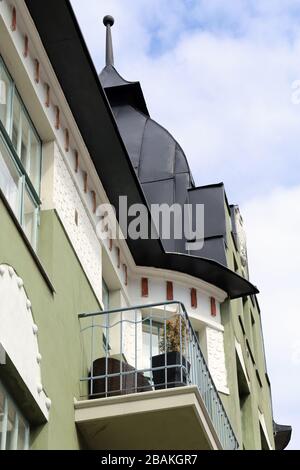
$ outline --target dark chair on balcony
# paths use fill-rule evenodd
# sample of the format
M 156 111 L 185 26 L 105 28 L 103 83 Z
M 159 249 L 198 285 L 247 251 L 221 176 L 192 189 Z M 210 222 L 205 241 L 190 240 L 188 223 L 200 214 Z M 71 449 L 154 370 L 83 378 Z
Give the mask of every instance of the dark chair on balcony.
M 148 391 L 152 391 L 153 389 L 148 378 L 144 376 L 144 374 L 136 371 L 136 369 L 127 363 L 111 357 L 107 358 L 103 357 L 98 359 L 93 362 L 93 367 L 92 374 L 89 372 L 89 399 L 94 399 L 143 392 Z M 102 377 L 100 378 L 91 378 L 93 377 Z

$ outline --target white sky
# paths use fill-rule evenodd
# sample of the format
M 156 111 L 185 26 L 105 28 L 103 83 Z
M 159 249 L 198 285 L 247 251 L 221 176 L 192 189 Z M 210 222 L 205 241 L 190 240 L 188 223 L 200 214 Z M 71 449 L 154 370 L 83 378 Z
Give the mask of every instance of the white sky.
M 168 128 L 185 150 L 197 185 L 224 181 L 230 202 L 240 204 L 247 229 L 251 279 L 260 289 L 259 301 L 261 306 L 268 366 L 273 390 L 274 418 L 281 424 L 291 424 L 294 428 L 291 449 L 300 449 L 300 249 L 299 245 L 300 231 L 300 106 L 292 103 L 292 83 L 300 77 L 300 2 L 295 0 L 167 0 L 108 0 L 102 3 L 98 0 L 71 0 L 98 71 L 104 66 L 105 31 L 101 18 L 106 14 L 112 14 L 116 21 L 113 30 L 116 69 L 128 80 L 140 80 L 152 118 Z

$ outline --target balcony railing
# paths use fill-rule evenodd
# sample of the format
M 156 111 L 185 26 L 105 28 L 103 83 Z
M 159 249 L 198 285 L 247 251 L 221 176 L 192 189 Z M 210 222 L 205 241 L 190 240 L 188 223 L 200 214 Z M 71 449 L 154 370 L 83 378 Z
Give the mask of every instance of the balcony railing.
M 193 385 L 197 386 L 223 449 L 233 450 L 238 448 L 238 443 L 200 348 L 199 342 L 183 304 L 179 302 L 166 302 L 164 303 L 138 306 L 95 313 L 79 315 L 81 325 L 83 356 L 83 369 L 81 383 L 81 397 L 92 399 L 156 390 Z

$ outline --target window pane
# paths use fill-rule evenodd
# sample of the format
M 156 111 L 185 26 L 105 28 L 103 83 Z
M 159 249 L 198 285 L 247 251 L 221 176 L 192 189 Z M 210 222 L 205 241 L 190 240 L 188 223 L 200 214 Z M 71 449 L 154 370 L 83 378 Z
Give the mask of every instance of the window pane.
M 37 137 L 32 125 L 24 110 L 17 93 L 14 95 L 13 118 L 12 141 L 15 149 L 23 165 L 25 170 L 37 192 L 39 194 L 41 158 L 41 144 Z
M 18 219 L 20 218 L 19 202 L 20 200 L 19 193 L 20 175 L 0 135 L 0 187 L 11 207 Z
M 23 220 L 23 228 L 29 240 L 32 244 L 33 246 L 35 245 L 36 225 L 36 206 L 33 201 L 30 195 L 26 190 L 25 193 L 24 197 Z
M 19 156 L 24 167 L 27 173 L 28 174 L 29 174 L 30 168 L 30 163 L 31 131 L 30 126 L 27 118 L 23 111 L 21 111 L 21 118 L 22 122 L 21 133 L 21 146 L 19 152 Z
M 16 437 L 17 439 L 17 420 L 16 411 L 11 401 L 9 399 L 8 406 L 8 420 L 7 424 L 6 445 L 6 450 L 15 450 L 16 448 L 17 442 Z
M 30 168 L 30 150 L 31 132 L 30 125 L 26 116 L 22 108 L 22 106 L 17 93 L 16 92 L 14 97 L 13 114 L 13 122 L 12 139 L 13 145 L 27 173 Z
M 26 444 L 26 426 L 23 420 L 19 417 L 18 433 L 17 450 L 25 450 Z
M 102 281 L 102 299 L 104 307 L 105 310 L 109 310 L 109 291 L 107 286 L 103 278 Z
M 9 112 L 11 98 L 11 94 L 12 84 L 10 79 L 0 62 L 0 119 L 7 132 L 9 132 L 10 117 Z
M 102 279 L 102 300 L 104 308 L 104 310 L 109 310 L 109 290 L 103 278 Z M 110 348 L 111 350 L 108 339 L 109 337 L 109 332 L 110 330 L 106 328 L 103 328 L 103 348 L 105 353 L 109 354 Z M 108 314 L 101 316 L 101 324 L 104 326 L 109 326 L 109 318 Z
M 151 360 L 152 356 L 158 355 L 160 352 L 159 346 L 160 340 L 160 325 L 152 321 L 152 331 L 150 326 L 150 322 L 143 322 L 143 330 L 142 334 L 143 342 L 143 361 L 142 368 L 147 369 L 151 368 Z M 151 340 L 153 344 L 151 345 Z M 151 350 L 151 346 L 152 346 L 152 352 Z M 151 338 L 152 335 L 152 339 Z
M 20 157 L 21 152 L 21 148 L 22 126 L 22 121 L 21 106 L 18 98 L 16 94 L 14 97 L 13 108 L 13 115 L 12 136 L 12 141 L 14 148 L 16 151 L 19 157 Z
M 8 136 L 0 134 L 0 187 L 15 214 L 32 244 L 35 248 L 36 242 L 36 236 L 37 214 L 38 208 L 33 200 L 25 190 L 25 181 L 28 182 L 28 176 L 38 195 L 40 191 L 41 166 L 42 146 L 20 97 L 10 77 L 6 72 L 0 57 L 0 118 L 2 122 L 7 130 Z M 11 152 L 11 142 L 15 151 Z M 10 142 L 5 142 L 9 135 Z M 20 157 L 16 157 L 15 152 Z
M 8 395 L 0 380 L 0 450 L 24 450 L 28 449 L 29 441 L 29 426 L 17 408 L 13 400 Z
M 4 410 L 5 402 L 4 404 L 5 399 L 4 397 L 4 393 L 0 387 L 0 448 L 1 450 L 1 445 L 3 441 L 4 437 L 3 436 L 4 428 L 3 430 L 4 422 Z

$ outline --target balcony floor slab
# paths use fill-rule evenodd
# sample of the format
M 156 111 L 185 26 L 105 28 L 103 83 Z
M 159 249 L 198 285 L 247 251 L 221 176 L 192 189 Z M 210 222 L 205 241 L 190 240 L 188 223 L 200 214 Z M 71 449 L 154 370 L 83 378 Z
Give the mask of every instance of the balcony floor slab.
M 75 401 L 75 422 L 89 449 L 102 450 L 201 450 L 217 450 L 222 448 L 214 428 L 197 387 L 193 386 L 187 386 L 162 390 L 83 401 Z

